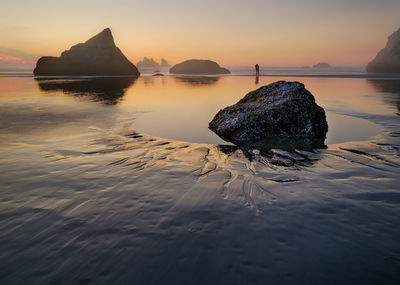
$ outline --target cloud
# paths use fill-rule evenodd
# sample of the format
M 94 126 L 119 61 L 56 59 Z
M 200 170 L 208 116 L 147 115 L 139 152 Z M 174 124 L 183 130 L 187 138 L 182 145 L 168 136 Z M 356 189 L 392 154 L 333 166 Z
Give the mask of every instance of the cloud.
M 30 60 L 26 60 L 22 58 L 10 55 L 5 54 L 1 54 L 0 52 L 0 61 L 17 61 L 23 63 L 23 64 L 28 63 L 32 63 L 32 61 Z
M 14 50 L 15 49 L 1 48 L 0 46 L 0 69 L 11 69 L 9 70 L 18 69 L 33 69 L 37 60 L 40 56 L 38 55 L 27 53 L 22 51 Z

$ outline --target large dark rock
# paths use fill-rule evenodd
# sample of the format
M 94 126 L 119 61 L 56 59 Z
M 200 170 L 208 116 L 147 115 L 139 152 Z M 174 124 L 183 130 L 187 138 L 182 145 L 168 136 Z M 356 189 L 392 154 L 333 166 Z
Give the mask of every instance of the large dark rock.
M 136 67 L 126 58 L 114 42 L 111 30 L 107 28 L 84 43 L 76 44 L 68 50 L 63 52 L 60 57 L 48 57 L 50 56 L 41 57 L 38 61 L 34 73 L 35 76 L 43 76 L 88 75 L 92 76 L 125 75 L 139 76 L 140 74 Z
M 170 73 L 179 74 L 200 74 L 204 75 L 225 74 L 230 74 L 230 71 L 228 69 L 220 67 L 216 62 L 208 60 L 191 59 L 175 65 L 171 68 L 170 69 Z
M 385 48 L 378 52 L 375 58 L 370 62 L 368 64 L 366 68 L 367 72 L 376 73 L 400 73 L 400 29 L 389 36 L 388 41 Z
M 239 144 L 253 143 L 263 141 L 270 143 L 274 140 L 280 144 L 287 142 L 292 144 L 294 140 L 302 144 L 309 143 L 315 146 L 323 145 L 328 128 L 325 112 L 323 108 L 317 105 L 313 96 L 300 82 L 291 82 L 279 81 L 260 88 L 249 93 L 237 103 L 233 105 L 220 110 L 209 124 L 209 128 L 222 138 L 227 141 Z

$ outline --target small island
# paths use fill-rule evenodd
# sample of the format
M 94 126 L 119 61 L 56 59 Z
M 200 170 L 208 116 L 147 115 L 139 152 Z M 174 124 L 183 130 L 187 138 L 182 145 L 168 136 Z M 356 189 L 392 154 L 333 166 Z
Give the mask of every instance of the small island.
M 400 73 L 400 28 L 395 32 L 389 36 L 386 46 L 380 51 L 378 53 L 374 59 L 370 62 L 368 64 L 366 68 L 367 72 L 374 73 Z
M 191 59 L 175 65 L 169 70 L 170 73 L 177 74 L 209 75 L 226 74 L 230 74 L 230 71 L 227 69 L 219 66 L 219 64 L 213 61 L 209 60 Z
M 74 76 L 78 75 L 95 76 L 115 76 L 120 75 L 139 76 L 140 74 L 136 66 L 132 64 L 115 44 L 110 28 L 107 28 L 84 43 L 80 43 L 71 47 L 69 50 L 63 52 L 60 57 L 43 56 L 37 62 L 34 72 L 34 76 Z
M 322 63 L 318 63 L 314 65 L 313 64 L 313 68 L 331 68 L 331 65 L 330 64 L 325 62 L 320 62 Z

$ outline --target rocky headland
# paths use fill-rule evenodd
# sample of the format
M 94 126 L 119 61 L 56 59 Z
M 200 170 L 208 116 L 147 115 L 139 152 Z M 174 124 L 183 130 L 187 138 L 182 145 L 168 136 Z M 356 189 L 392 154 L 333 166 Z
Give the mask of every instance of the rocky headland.
M 389 36 L 386 46 L 380 51 L 378 53 L 374 59 L 370 62 L 368 64 L 366 68 L 367 72 L 374 73 L 400 73 L 400 28 L 395 32 Z

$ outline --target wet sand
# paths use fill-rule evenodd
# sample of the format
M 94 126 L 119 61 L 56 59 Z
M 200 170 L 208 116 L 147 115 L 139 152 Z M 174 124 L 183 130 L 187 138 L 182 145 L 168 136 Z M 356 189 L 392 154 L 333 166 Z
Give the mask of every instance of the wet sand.
M 367 96 L 364 102 L 355 101 L 353 105 L 338 96 L 320 98 L 331 112 L 364 120 L 380 126 L 380 133 L 360 141 L 349 141 L 328 145 L 327 149 L 289 152 L 273 148 L 262 155 L 243 151 L 233 146 L 179 141 L 160 137 L 135 129 L 135 121 L 151 100 L 151 89 L 142 88 L 141 77 L 121 96 L 121 105 L 100 104 L 98 94 L 88 100 L 84 92 L 58 90 L 42 93 L 34 81 L 19 81 L 21 89 L 7 91 L 0 105 L 2 117 L 0 131 L 0 229 L 0 280 L 5 284 L 72 284 L 108 284 L 112 283 L 159 284 L 398 284 L 400 280 L 398 273 L 400 266 L 399 193 L 400 140 L 399 117 L 396 113 L 399 93 L 395 84 L 362 85 L 382 100 L 379 106 L 369 106 L 375 97 Z M 208 92 L 202 84 L 192 95 Z M 145 101 L 142 90 L 149 90 Z

